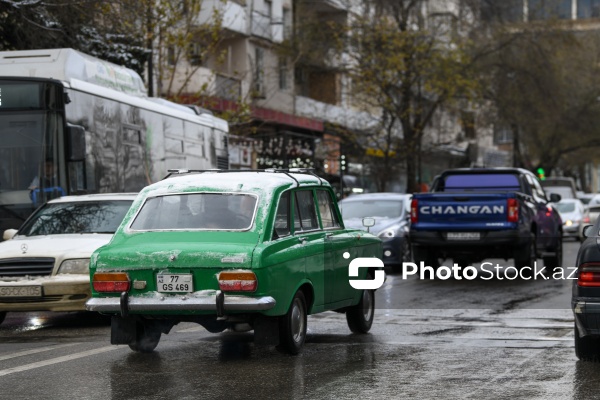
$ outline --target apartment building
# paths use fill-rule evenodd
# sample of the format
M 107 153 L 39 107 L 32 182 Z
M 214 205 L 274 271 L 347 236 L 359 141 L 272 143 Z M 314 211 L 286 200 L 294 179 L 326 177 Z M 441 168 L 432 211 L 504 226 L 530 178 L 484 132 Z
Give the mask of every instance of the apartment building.
M 179 92 L 178 100 L 202 106 L 215 112 L 242 111 L 249 118 L 231 125 L 230 168 L 274 168 L 311 167 L 332 178 L 342 175 L 368 175 L 369 171 L 359 160 L 345 154 L 342 137 L 351 135 L 356 136 L 373 128 L 377 121 L 377 110 L 365 110 L 351 92 L 352 84 L 339 66 L 345 61 L 330 56 L 327 42 L 320 43 L 311 56 L 296 57 L 282 51 L 293 32 L 309 20 L 324 28 L 330 22 L 349 23 L 354 12 L 360 12 L 359 2 L 343 0 L 203 0 L 201 10 L 195 21 L 199 25 L 211 23 L 216 15 L 220 16 L 223 38 L 214 54 L 207 57 L 193 57 L 197 44 L 191 45 L 186 62 L 178 64 L 169 92 L 162 91 L 159 95 L 168 97 Z M 427 183 L 442 170 L 450 167 L 476 165 L 500 166 L 510 164 L 508 154 L 493 143 L 493 130 L 480 124 L 476 110 L 470 103 L 459 107 L 441 109 L 425 135 L 420 181 Z M 463 15 L 459 0 L 446 1 L 430 0 L 422 2 L 426 23 L 435 24 L 450 32 Z M 388 190 L 403 191 L 407 186 L 400 173 Z M 366 146 L 372 157 L 377 157 L 377 151 Z M 399 127 L 396 135 L 403 135 Z M 240 110 L 240 104 L 247 108 Z

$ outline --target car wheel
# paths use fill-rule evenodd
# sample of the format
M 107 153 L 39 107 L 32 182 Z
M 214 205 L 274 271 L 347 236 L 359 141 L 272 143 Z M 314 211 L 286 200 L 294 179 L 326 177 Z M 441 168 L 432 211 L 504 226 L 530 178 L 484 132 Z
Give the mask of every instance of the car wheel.
M 137 324 L 136 337 L 135 341 L 129 344 L 130 349 L 137 352 L 148 353 L 152 352 L 157 346 L 160 340 L 161 336 L 161 331 L 147 322 L 138 322 Z
M 288 311 L 285 315 L 280 318 L 279 332 L 280 338 L 280 344 L 286 352 L 294 355 L 299 353 L 305 341 L 307 329 L 307 309 L 305 297 L 302 291 L 298 291 L 295 295 Z
M 552 273 L 562 267 L 563 249 L 563 244 L 562 240 L 558 240 L 553 256 L 543 257 L 545 267 L 547 268 L 549 273 Z
M 536 237 L 533 233 L 531 236 L 530 243 L 520 248 L 515 255 L 515 267 L 521 271 L 522 276 L 528 275 L 532 273 L 537 259 Z M 531 269 L 522 269 L 528 267 Z
M 578 329 L 575 323 L 574 329 L 575 351 L 577 358 L 583 361 L 598 361 L 598 356 L 600 352 L 599 339 L 595 337 L 588 336 L 580 337 Z
M 363 290 L 361 298 L 358 304 L 348 309 L 346 313 L 346 317 L 348 325 L 351 331 L 355 333 L 367 333 L 370 329 L 373 323 L 375 307 L 375 299 L 373 290 Z
M 5 320 L 7 313 L 8 312 L 0 312 L 0 324 Z

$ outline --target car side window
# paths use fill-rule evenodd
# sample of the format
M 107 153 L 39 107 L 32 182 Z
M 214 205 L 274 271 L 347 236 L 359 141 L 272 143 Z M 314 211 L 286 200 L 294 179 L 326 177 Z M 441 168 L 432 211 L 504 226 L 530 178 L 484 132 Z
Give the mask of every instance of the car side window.
M 547 198 L 545 193 L 542 187 L 538 181 L 534 178 L 530 178 L 533 184 L 532 186 L 533 190 L 533 192 L 542 200 L 547 202 Z
M 335 214 L 331 197 L 329 192 L 325 190 L 317 190 L 317 199 L 319 211 L 321 218 L 322 224 L 324 229 L 331 228 L 340 227 L 339 221 L 338 221 L 336 213 Z
M 285 192 L 280 197 L 277 209 L 275 220 L 273 239 L 284 237 L 290 235 L 290 223 L 289 225 L 290 217 L 289 209 L 290 199 L 290 192 Z
M 319 226 L 316 213 L 316 208 L 312 190 L 300 190 L 296 192 L 296 207 L 295 230 L 299 230 L 306 231 L 319 229 Z

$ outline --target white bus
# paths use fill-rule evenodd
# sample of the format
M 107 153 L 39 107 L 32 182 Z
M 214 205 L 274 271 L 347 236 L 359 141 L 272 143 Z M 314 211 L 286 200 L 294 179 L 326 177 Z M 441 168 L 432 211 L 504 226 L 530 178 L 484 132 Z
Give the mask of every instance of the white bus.
M 169 168 L 208 169 L 229 167 L 227 145 L 228 124 L 209 113 L 198 114 L 190 108 L 160 99 L 148 98 L 141 77 L 134 71 L 84 54 L 71 49 L 0 52 L 0 233 L 9 228 L 18 228 L 34 209 L 48 199 L 64 194 L 138 191 L 143 187 L 164 177 Z

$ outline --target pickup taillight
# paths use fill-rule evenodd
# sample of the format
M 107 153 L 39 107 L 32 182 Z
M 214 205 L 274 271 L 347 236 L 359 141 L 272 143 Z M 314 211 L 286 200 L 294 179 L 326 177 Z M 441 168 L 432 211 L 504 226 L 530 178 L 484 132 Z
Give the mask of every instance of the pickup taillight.
M 411 213 L 410 215 L 411 219 L 411 223 L 417 223 L 418 221 L 418 200 L 416 199 L 412 199 L 411 204 Z
M 586 263 L 579 266 L 579 274 L 577 284 L 582 287 L 600 287 L 600 263 Z
M 512 198 L 508 198 L 510 199 L 507 199 L 507 221 L 510 222 L 518 222 L 519 214 L 519 205 L 517 199 Z

